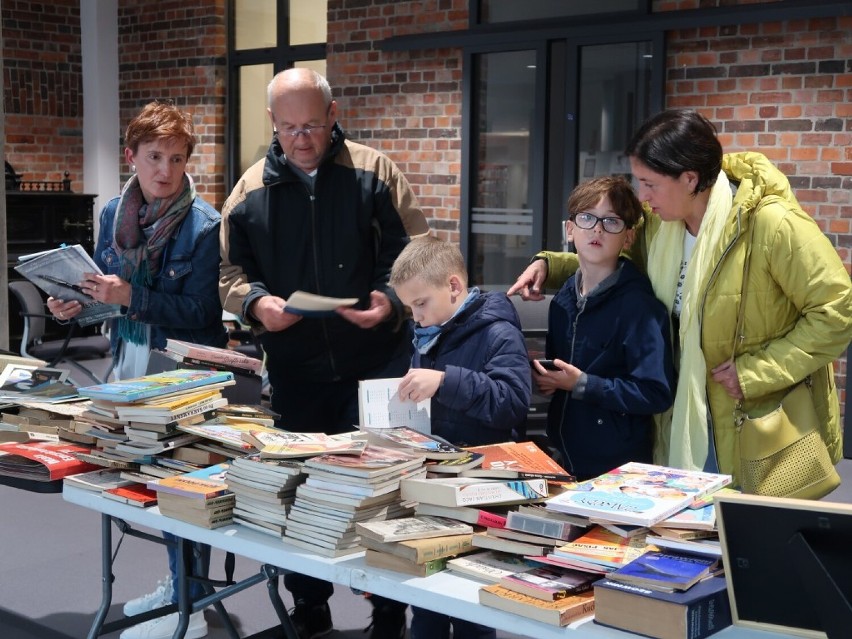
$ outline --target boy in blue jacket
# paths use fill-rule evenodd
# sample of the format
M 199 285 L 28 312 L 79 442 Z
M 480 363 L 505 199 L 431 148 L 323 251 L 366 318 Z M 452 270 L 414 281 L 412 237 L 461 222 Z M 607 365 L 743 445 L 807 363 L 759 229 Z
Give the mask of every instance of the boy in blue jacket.
M 642 208 L 629 183 L 623 177 L 602 177 L 577 185 L 568 200 L 567 237 L 576 247 L 580 268 L 555 295 L 550 305 L 546 352 L 558 369 L 550 372 L 534 362 L 533 377 L 543 394 L 553 394 L 548 413 L 548 436 L 551 445 L 561 452 L 561 465 L 581 480 L 592 478 L 629 461 L 652 462 L 653 414 L 665 411 L 672 404 L 674 382 L 669 317 L 663 304 L 655 296 L 649 280 L 632 262 L 618 255 L 633 239 L 635 225 L 642 219 Z
M 456 445 L 469 446 L 503 442 L 511 439 L 512 430 L 525 422 L 531 393 L 531 384 L 527 352 L 515 307 L 504 293 L 482 293 L 475 287 L 468 289 L 464 260 L 457 246 L 430 236 L 412 240 L 398 256 L 391 270 L 390 285 L 403 303 L 410 308 L 415 325 L 414 353 L 411 368 L 399 384 L 399 396 L 415 402 L 431 398 L 432 432 Z M 414 607 L 410 639 L 449 639 L 451 625 L 454 639 L 494 639 L 495 629 Z

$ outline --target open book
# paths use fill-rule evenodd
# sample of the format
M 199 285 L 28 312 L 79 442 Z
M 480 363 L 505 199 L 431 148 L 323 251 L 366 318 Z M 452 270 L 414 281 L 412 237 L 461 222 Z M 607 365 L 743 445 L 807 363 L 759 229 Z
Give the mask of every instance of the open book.
M 84 293 L 78 284 L 84 279 L 85 272 L 102 274 L 101 270 L 79 244 L 75 244 L 19 257 L 19 264 L 14 267 L 16 271 L 52 297 L 66 301 L 76 300 L 82 304 L 82 311 L 75 317 L 75 321 L 82 326 L 96 324 L 121 315 L 120 305 L 107 304 L 97 301 Z
M 426 434 L 431 433 L 431 398 L 416 403 L 400 398 L 398 391 L 399 384 L 402 378 L 382 378 L 380 379 L 360 380 L 358 393 L 359 411 L 359 425 L 365 429 L 389 428 L 405 426 Z

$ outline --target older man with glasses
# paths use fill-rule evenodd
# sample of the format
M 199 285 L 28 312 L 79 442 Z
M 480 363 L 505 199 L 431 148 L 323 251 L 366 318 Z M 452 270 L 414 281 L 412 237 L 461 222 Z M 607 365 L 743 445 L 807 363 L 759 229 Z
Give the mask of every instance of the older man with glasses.
M 245 171 L 224 206 L 221 239 L 220 295 L 225 309 L 238 315 L 257 330 L 265 352 L 272 393 L 271 408 L 281 415 L 279 426 L 291 431 L 336 433 L 351 430 L 358 421 L 358 380 L 402 376 L 408 369 L 411 351 L 411 329 L 402 305 L 387 283 L 392 263 L 411 237 L 427 234 L 429 227 L 404 176 L 389 158 L 377 151 L 348 140 L 337 120 L 337 106 L 326 78 L 307 68 L 292 68 L 275 75 L 268 88 L 268 112 L 275 132 L 266 157 Z M 301 639 L 323 636 L 333 629 L 327 601 L 333 590 L 331 583 L 291 572 L 284 579 L 296 602 L 292 617 Z M 373 596 L 373 638 L 393 639 L 405 633 L 404 605 Z M 288 298 L 297 290 L 335 298 L 358 298 L 352 308 L 338 308 L 326 314 L 307 316 L 288 306 Z

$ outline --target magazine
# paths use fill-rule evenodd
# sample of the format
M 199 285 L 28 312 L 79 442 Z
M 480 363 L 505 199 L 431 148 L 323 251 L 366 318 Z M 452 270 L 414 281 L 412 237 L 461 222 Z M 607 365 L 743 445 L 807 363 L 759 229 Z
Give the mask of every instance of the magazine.
M 618 523 L 652 526 L 689 506 L 693 500 L 730 483 L 731 475 L 684 470 L 643 463 L 629 462 L 595 478 L 578 484 L 547 500 L 547 509 L 605 519 Z
M 121 306 L 116 304 L 106 304 L 95 300 L 83 292 L 79 285 L 84 279 L 84 273 L 103 273 L 79 243 L 19 257 L 19 264 L 15 266 L 15 270 L 50 296 L 65 301 L 75 300 L 81 303 L 83 309 L 74 319 L 79 325 L 84 326 L 100 323 L 108 319 L 121 315 Z

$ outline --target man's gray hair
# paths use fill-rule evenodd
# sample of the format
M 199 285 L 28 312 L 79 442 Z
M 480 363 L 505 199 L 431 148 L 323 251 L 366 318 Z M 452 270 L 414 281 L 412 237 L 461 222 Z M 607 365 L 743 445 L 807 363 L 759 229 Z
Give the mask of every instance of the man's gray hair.
M 316 88 L 320 90 L 323 95 L 325 105 L 327 106 L 331 104 L 333 98 L 331 88 L 326 78 L 322 75 L 312 69 L 304 67 L 300 67 L 283 70 L 275 75 L 268 85 L 267 90 L 267 97 L 268 105 L 271 109 L 274 89 L 276 85 L 286 73 L 296 70 L 303 75 L 303 79 L 312 84 Z

